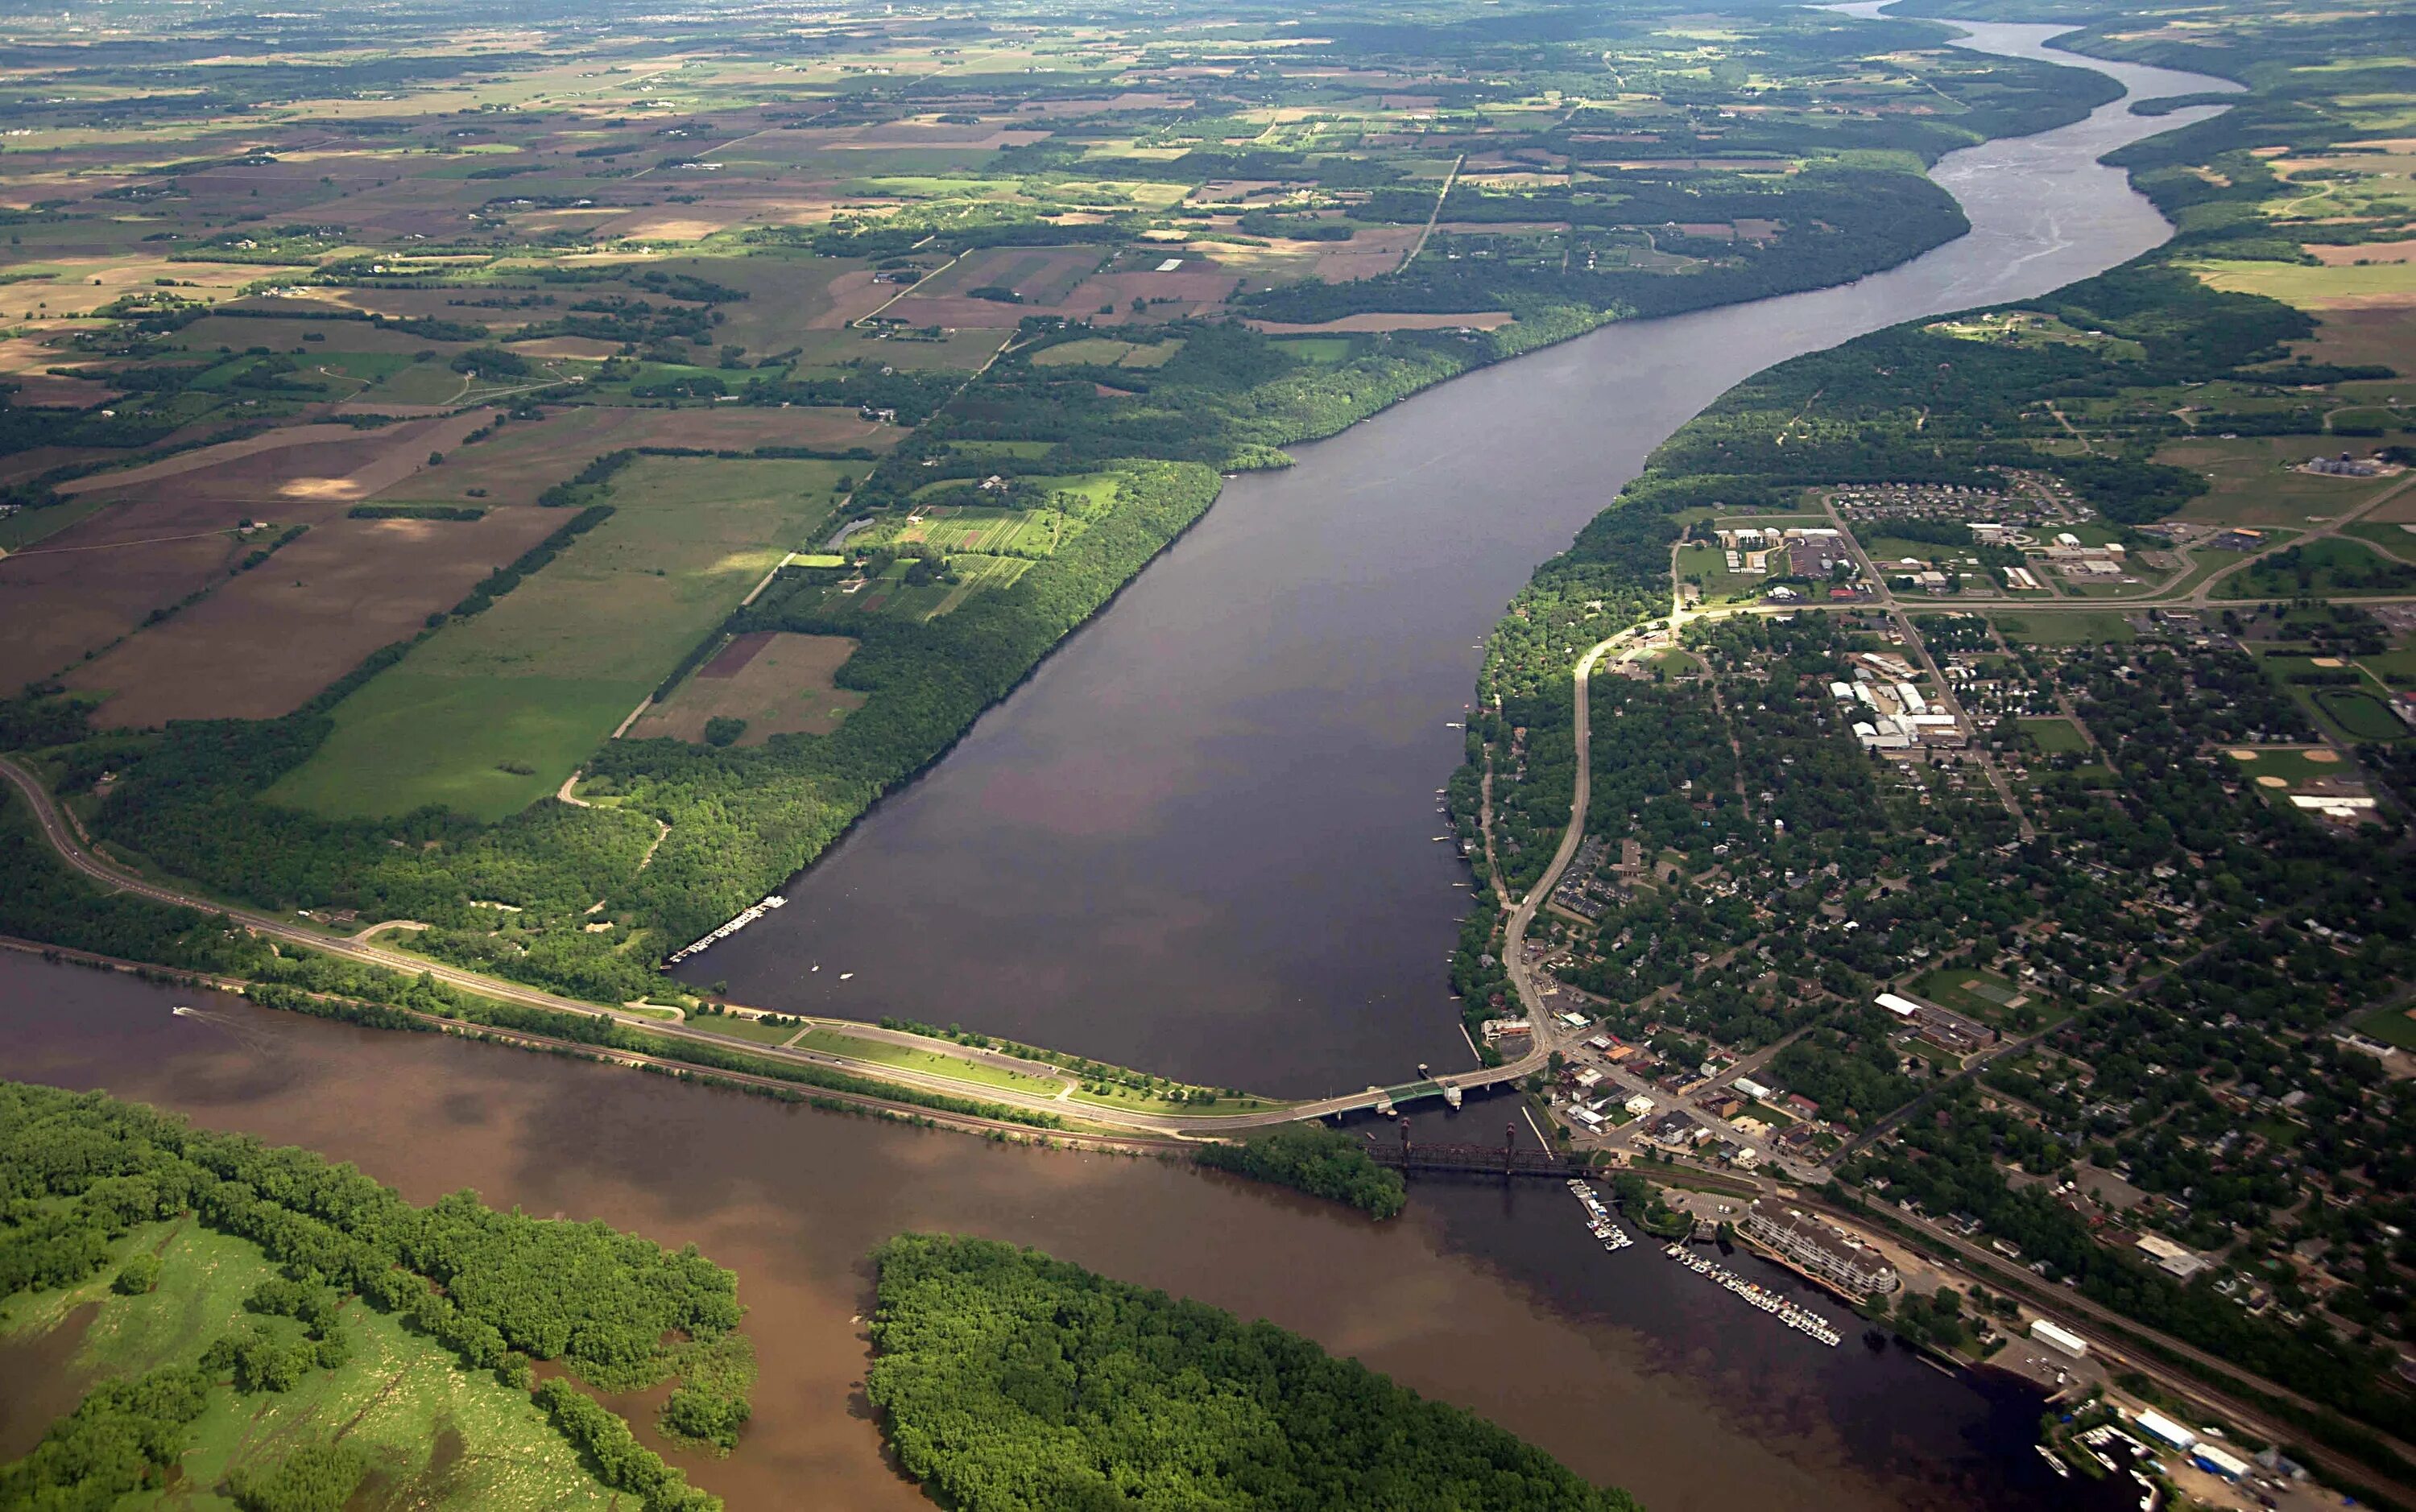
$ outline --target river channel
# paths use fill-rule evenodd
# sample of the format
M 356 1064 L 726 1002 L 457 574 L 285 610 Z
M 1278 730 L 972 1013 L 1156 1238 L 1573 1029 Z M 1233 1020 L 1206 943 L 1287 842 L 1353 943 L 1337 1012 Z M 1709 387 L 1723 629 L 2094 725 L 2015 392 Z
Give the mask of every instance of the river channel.
M 1457 766 L 1484 636 L 1537 562 L 1563 549 L 1670 432 L 1729 387 L 1764 367 L 1913 317 L 2034 295 L 2110 267 L 2163 241 L 2170 228 L 2099 155 L 2210 112 L 2141 118 L 2118 100 L 2068 127 L 1951 154 L 1932 172 L 1964 204 L 1971 233 L 1856 284 L 1656 321 L 1630 322 L 1440 385 L 1329 441 L 1297 448 L 1293 469 L 1230 480 L 1215 508 L 920 780 L 885 801 L 787 890 L 792 904 L 685 966 L 690 981 L 726 981 L 739 1000 L 796 1011 L 954 1023 L 1190 1080 L 1291 1096 L 1325 1096 L 1472 1060 L 1443 969 L 1470 893 L 1433 796 Z M 2042 48 L 2056 26 L 1972 23 L 1971 45 L 2005 55 L 2080 61 Z M 2142 98 L 2228 88 L 2204 76 L 2091 61 Z
M 1895 270 L 1844 288 L 1605 331 L 1442 386 L 1332 441 L 1303 448 L 1289 472 L 1233 480 L 1214 510 L 926 777 L 882 806 L 790 891 L 795 904 L 706 955 L 692 974 L 781 1009 L 953 1020 L 1196 1079 L 1306 1095 L 1467 1057 L 1442 974 L 1467 875 L 1428 835 L 1485 630 L 1536 561 L 1561 548 L 1668 433 L 1729 384 L 1768 364 L 1912 316 L 2037 293 L 2123 261 L 2167 231 L 2097 155 L 2199 113 L 2138 119 L 2118 103 L 2068 128 L 1953 155 L 1934 172 L 1966 205 L 1973 233 Z M 593 1064 L 319 1022 L 0 952 L 0 1076 L 99 1088 L 349 1160 L 420 1202 L 462 1186 L 539 1214 L 599 1219 L 736 1266 L 763 1367 L 754 1428 L 732 1459 L 681 1462 L 735 1507 L 925 1508 L 931 1505 L 886 1466 L 861 1398 L 868 1250 L 900 1229 L 944 1229 L 1001 1237 L 1299 1330 L 1427 1394 L 1477 1410 L 1659 1512 L 1753 1505 L 1798 1509 L 2111 1507 L 2115 1492 L 2055 1480 L 2031 1452 L 2038 1400 L 2011 1383 L 1945 1375 L 1897 1349 L 1821 1348 L 1668 1262 L 1651 1243 L 1604 1255 L 1559 1187 L 1427 1182 L 1394 1223 L 1159 1162 L 1037 1151 L 798 1109 Z M 59 1339 L 0 1347 L 0 1444 L 20 1446 L 75 1395 Z M 2145 97 L 2226 87 L 2197 76 L 2093 63 Z M 2034 57 L 2053 27 L 1978 25 L 1972 46 Z M 1737 1269 L 1804 1295 L 1783 1273 L 1739 1256 Z

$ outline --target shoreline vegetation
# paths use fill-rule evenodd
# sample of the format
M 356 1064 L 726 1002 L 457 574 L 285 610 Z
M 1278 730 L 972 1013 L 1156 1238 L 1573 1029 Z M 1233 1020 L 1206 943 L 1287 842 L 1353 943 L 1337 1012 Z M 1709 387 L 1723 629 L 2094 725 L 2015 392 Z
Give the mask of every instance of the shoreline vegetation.
M 1456 1407 L 1429 1401 L 1280 1327 L 1113 1280 L 1034 1251 L 980 1239 L 908 1234 L 875 1250 L 878 1301 L 866 1390 L 899 1465 L 948 1505 L 973 1512 L 1086 1512 L 1144 1501 L 1172 1505 L 1380 1505 L 1410 1512 L 1636 1512 L 1623 1491 L 1595 1488 L 1503 1430 Z
M 230 1331 L 159 1344 L 172 1357 L 97 1385 L 27 1457 L 0 1469 L 0 1496 L 18 1505 L 98 1506 L 164 1481 L 198 1445 L 245 1505 L 292 1490 L 331 1493 L 333 1506 L 396 1451 L 391 1445 L 366 1454 L 301 1423 L 240 1451 L 197 1441 L 232 1396 L 238 1415 L 271 1414 L 285 1394 L 320 1391 L 322 1372 L 342 1372 L 359 1347 L 403 1345 L 491 1382 L 496 1403 L 519 1397 L 521 1415 L 502 1415 L 525 1438 L 533 1402 L 576 1456 L 550 1455 L 545 1472 L 627 1493 L 650 1512 L 717 1512 L 722 1505 L 636 1441 L 627 1424 L 560 1373 L 532 1389 L 534 1366 L 556 1367 L 604 1391 L 628 1391 L 680 1377 L 664 1413 L 666 1429 L 687 1438 L 734 1442 L 751 1373 L 724 1364 L 742 1315 L 734 1276 L 688 1249 L 676 1253 L 602 1226 L 498 1213 L 461 1191 L 424 1207 L 310 1151 L 206 1131 L 143 1105 L 17 1083 L 0 1083 L 0 1285 L 10 1311 L 61 1289 L 87 1288 L 113 1267 L 106 1307 L 132 1309 L 160 1292 L 198 1317 L 212 1306 L 204 1290 L 219 1270 L 250 1268 L 262 1277 L 242 1297 Z M 176 1236 L 188 1225 L 209 1236 L 205 1253 Z

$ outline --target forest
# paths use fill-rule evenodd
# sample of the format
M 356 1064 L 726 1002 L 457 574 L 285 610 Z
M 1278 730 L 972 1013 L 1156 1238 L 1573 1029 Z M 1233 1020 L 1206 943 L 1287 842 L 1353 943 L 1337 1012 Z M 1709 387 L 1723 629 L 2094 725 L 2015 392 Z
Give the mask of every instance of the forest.
M 464 1190 L 420 1208 L 357 1172 L 299 1148 L 268 1146 L 248 1136 L 209 1132 L 140 1104 L 17 1083 L 0 1083 L 0 1282 L 12 1292 L 73 1285 L 103 1268 L 113 1242 L 137 1224 L 189 1214 L 208 1228 L 256 1242 L 289 1279 L 255 1291 L 249 1311 L 299 1318 L 317 1343 L 297 1353 L 262 1333 L 229 1334 L 191 1367 L 100 1385 L 25 1460 L 0 1471 L 0 1505 L 44 1508 L 105 1506 L 174 1462 L 180 1425 L 200 1415 L 200 1399 L 224 1379 L 242 1391 L 288 1389 L 303 1371 L 341 1362 L 337 1308 L 348 1297 L 394 1315 L 468 1368 L 526 1385 L 530 1361 L 552 1361 L 605 1391 L 637 1390 L 676 1372 L 680 1357 L 667 1338 L 721 1339 L 741 1321 L 734 1277 L 689 1248 L 675 1252 L 604 1226 L 496 1212 Z M 557 1376 L 544 1402 L 607 1484 L 634 1493 L 650 1512 L 718 1512 L 719 1499 L 693 1490 L 654 1453 L 633 1444 L 606 1455 L 618 1418 Z
M 1441 1512 L 1634 1511 L 1625 1493 L 1593 1487 L 1497 1426 L 1416 1394 L 1276 1326 L 1113 1280 L 1034 1251 L 974 1238 L 905 1234 L 877 1250 L 878 1288 L 867 1391 L 901 1466 L 946 1504 L 972 1512 L 1097 1512 L 1132 1505 L 1214 1507 L 1378 1507 Z

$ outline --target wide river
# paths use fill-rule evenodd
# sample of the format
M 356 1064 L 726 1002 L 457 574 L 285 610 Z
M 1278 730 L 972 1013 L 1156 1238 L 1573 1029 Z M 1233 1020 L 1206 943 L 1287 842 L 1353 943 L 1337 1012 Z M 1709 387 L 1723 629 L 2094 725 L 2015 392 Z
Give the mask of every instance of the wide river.
M 1319 1093 L 1468 1055 L 1441 974 L 1467 877 L 1427 836 L 1486 628 L 1537 560 L 1562 547 L 1669 432 L 1730 383 L 1771 363 L 1910 316 L 2033 294 L 2123 261 L 2167 230 L 2096 156 L 2178 121 L 2130 117 L 2118 103 L 2068 128 L 1954 155 L 1935 171 L 1971 214 L 1971 235 L 1858 285 L 1661 322 L 1628 324 L 1453 382 L 1301 455 L 1292 471 L 1234 481 L 1211 514 L 922 781 L 884 805 L 793 890 L 792 906 L 704 958 L 746 999 L 791 1008 L 951 1019 L 1199 1079 Z M 1639 1246 L 1604 1256 L 1560 1189 L 1428 1182 L 1392 1224 L 1157 1161 L 1038 1152 L 778 1105 L 591 1064 L 322 1023 L 0 953 L 0 1075 L 108 1090 L 352 1161 L 420 1202 L 464 1185 L 536 1213 L 600 1219 L 736 1266 L 763 1365 L 755 1428 L 728 1461 L 683 1461 L 736 1507 L 928 1508 L 885 1462 L 861 1400 L 868 1250 L 893 1233 L 918 1227 L 991 1235 L 1297 1329 L 1426 1393 L 1477 1410 L 1653 1508 L 2072 1507 L 2101 1492 L 2052 1479 L 2031 1451 L 2037 1400 L 2010 1383 L 1948 1377 L 1898 1351 L 1818 1347 Z M 0 1445 L 17 1451 L 74 1396 L 59 1340 L 0 1348 Z M 2106 65 L 2138 98 L 2224 87 L 2195 76 Z M 2052 27 L 1980 25 L 1971 45 L 2032 57 Z M 1785 1277 L 1741 1256 L 1731 1263 L 1782 1287 Z
M 1932 173 L 1966 208 L 1971 233 L 1885 273 L 1845 286 L 1658 321 L 1623 323 L 1430 390 L 1331 440 L 1298 448 L 1295 468 L 1231 480 L 1213 510 L 921 780 L 885 801 L 788 890 L 791 905 L 686 966 L 688 981 L 726 980 L 740 1000 L 802 1011 L 954 1023 L 1202 1083 L 1299 1096 L 1325 1096 L 1472 1060 L 1443 969 L 1470 895 L 1434 796 L 1457 765 L 1484 636 L 1537 562 L 1563 549 L 1670 432 L 1733 383 L 1774 363 L 1917 316 L 2035 295 L 2116 264 L 2163 241 L 2170 228 L 2099 155 L 2206 112 L 2141 118 L 2118 100 L 2069 127 L 1952 154 Z M 2203 76 L 2093 62 L 2143 98 L 2232 87 Z M 1971 44 L 1993 52 L 2075 62 L 2040 46 L 2051 26 L 1973 24 Z

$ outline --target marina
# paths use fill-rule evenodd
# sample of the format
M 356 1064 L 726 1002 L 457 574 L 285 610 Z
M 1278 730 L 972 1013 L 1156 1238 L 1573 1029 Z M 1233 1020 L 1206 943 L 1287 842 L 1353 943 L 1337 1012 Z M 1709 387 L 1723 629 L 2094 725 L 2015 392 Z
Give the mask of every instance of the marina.
M 1785 1325 L 1834 1349 L 1843 1337 L 1826 1319 L 1754 1282 L 1748 1281 L 1713 1261 L 1691 1253 L 1683 1242 L 1672 1242 L 1664 1253 L 1696 1273 L 1716 1282 L 1749 1304 L 1775 1317 Z
M 788 901 L 786 895 L 769 894 L 719 927 L 671 954 L 664 963 L 667 967 L 700 953 L 717 942 L 731 936 L 765 915 L 768 911 L 785 906 Z
M 1589 1220 L 1589 1232 L 1601 1241 L 1606 1251 L 1614 1252 L 1630 1247 L 1634 1241 L 1612 1219 L 1610 1209 L 1601 1200 L 1588 1181 L 1573 1178 L 1567 1185 L 1586 1210 Z

